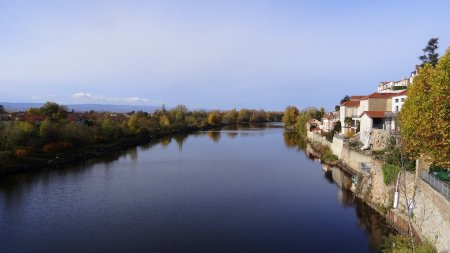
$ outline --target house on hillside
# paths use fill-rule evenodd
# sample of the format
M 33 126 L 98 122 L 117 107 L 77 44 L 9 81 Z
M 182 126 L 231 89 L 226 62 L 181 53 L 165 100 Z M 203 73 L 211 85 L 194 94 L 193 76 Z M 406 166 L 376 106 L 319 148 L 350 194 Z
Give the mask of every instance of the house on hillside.
M 402 79 L 398 81 L 384 81 L 379 83 L 377 88 L 377 92 L 380 93 L 390 93 L 395 92 L 393 93 L 401 92 L 407 89 L 408 86 L 412 84 L 414 79 L 418 72 L 419 66 L 420 65 L 416 65 L 416 67 L 415 71 L 411 72 L 410 76 L 409 77 L 405 77 Z
M 307 130 L 312 131 L 319 132 L 321 131 L 320 127 L 321 125 L 321 121 L 318 120 L 313 118 L 314 119 L 310 119 L 307 123 Z
M 333 113 L 329 113 L 323 116 L 321 120 L 321 124 L 320 129 L 324 132 L 328 132 L 332 131 L 336 122 L 339 121 L 339 113 L 337 112 L 331 112 Z
M 360 105 L 360 100 L 366 96 L 351 96 L 349 100 L 345 102 L 340 105 L 339 118 L 342 127 L 341 130 L 341 134 L 346 134 L 349 132 L 356 132 L 357 125 L 356 124 L 356 119 L 359 118 L 357 113 Z
M 392 131 L 396 129 L 396 114 L 392 112 L 388 111 L 364 111 L 360 118 L 360 127 L 361 131 L 368 131 L 372 129 L 380 129 L 388 131 Z

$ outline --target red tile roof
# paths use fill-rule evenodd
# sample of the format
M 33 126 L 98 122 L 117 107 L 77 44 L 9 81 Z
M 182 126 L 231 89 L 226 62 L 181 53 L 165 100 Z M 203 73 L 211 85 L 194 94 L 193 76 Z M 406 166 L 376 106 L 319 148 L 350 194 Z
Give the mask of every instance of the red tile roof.
M 352 107 L 358 107 L 360 103 L 360 101 L 355 101 L 349 100 L 341 104 L 341 106 Z
M 396 93 L 398 94 L 394 96 L 399 96 L 406 95 L 407 91 L 408 90 L 404 90 L 398 93 Z
M 387 111 L 364 111 L 361 116 L 365 114 L 370 118 L 384 118 L 385 116 L 385 112 Z
M 361 100 L 366 96 L 362 95 L 353 95 L 355 96 L 351 96 L 350 99 L 350 100 L 355 101 L 360 101 Z
M 392 98 L 392 97 L 397 95 L 399 93 L 378 93 L 376 92 L 371 94 L 367 96 L 366 96 L 363 98 L 364 100 L 370 98 Z

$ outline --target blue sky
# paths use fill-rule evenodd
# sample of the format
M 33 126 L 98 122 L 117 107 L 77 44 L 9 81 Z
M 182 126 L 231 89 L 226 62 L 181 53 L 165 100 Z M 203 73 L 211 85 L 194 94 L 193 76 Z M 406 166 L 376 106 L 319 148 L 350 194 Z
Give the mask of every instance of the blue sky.
M 330 109 L 346 94 L 367 94 L 375 91 L 378 81 L 395 80 L 409 75 L 429 38 L 439 36 L 441 56 L 450 44 L 450 1 L 443 1 L 250 1 L 183 1 L 93 1 L 19 1 L 0 1 L 0 102 L 44 102 L 48 100 L 67 104 L 80 103 L 141 104 L 174 106 L 182 103 L 191 108 L 219 109 L 246 108 L 281 110 L 287 105 L 295 105 L 301 108 L 309 106 L 323 106 Z

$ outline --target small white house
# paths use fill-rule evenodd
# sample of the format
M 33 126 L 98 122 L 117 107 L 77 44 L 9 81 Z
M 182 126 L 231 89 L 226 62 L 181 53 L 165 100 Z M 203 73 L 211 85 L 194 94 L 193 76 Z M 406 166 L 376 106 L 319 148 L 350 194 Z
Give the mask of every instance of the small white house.
M 338 113 L 330 113 L 325 115 L 324 115 L 321 120 L 321 127 L 320 125 L 321 130 L 325 132 L 329 132 L 333 130 L 334 126 L 334 125 L 338 120 L 339 122 L 339 117 Z

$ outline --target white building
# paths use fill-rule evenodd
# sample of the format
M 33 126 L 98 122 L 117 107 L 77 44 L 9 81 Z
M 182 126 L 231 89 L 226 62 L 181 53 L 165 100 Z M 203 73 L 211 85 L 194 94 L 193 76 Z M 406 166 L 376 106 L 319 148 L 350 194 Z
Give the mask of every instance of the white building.
M 407 91 L 405 90 L 403 91 L 397 95 L 392 97 L 392 112 L 397 113 L 401 110 L 405 100 L 406 100 L 407 94 L 406 96 Z
M 332 131 L 336 122 L 339 121 L 339 113 L 333 112 L 335 113 L 330 113 L 323 116 L 321 120 L 321 124 L 320 129 L 324 132 L 328 132 Z
M 378 84 L 377 91 L 379 93 L 390 93 L 394 92 L 395 93 L 399 93 L 407 89 L 407 87 L 413 83 L 414 78 L 417 74 L 417 73 L 419 66 L 417 65 L 415 71 L 411 72 L 410 77 L 406 77 L 398 81 L 387 81 L 381 82 Z

